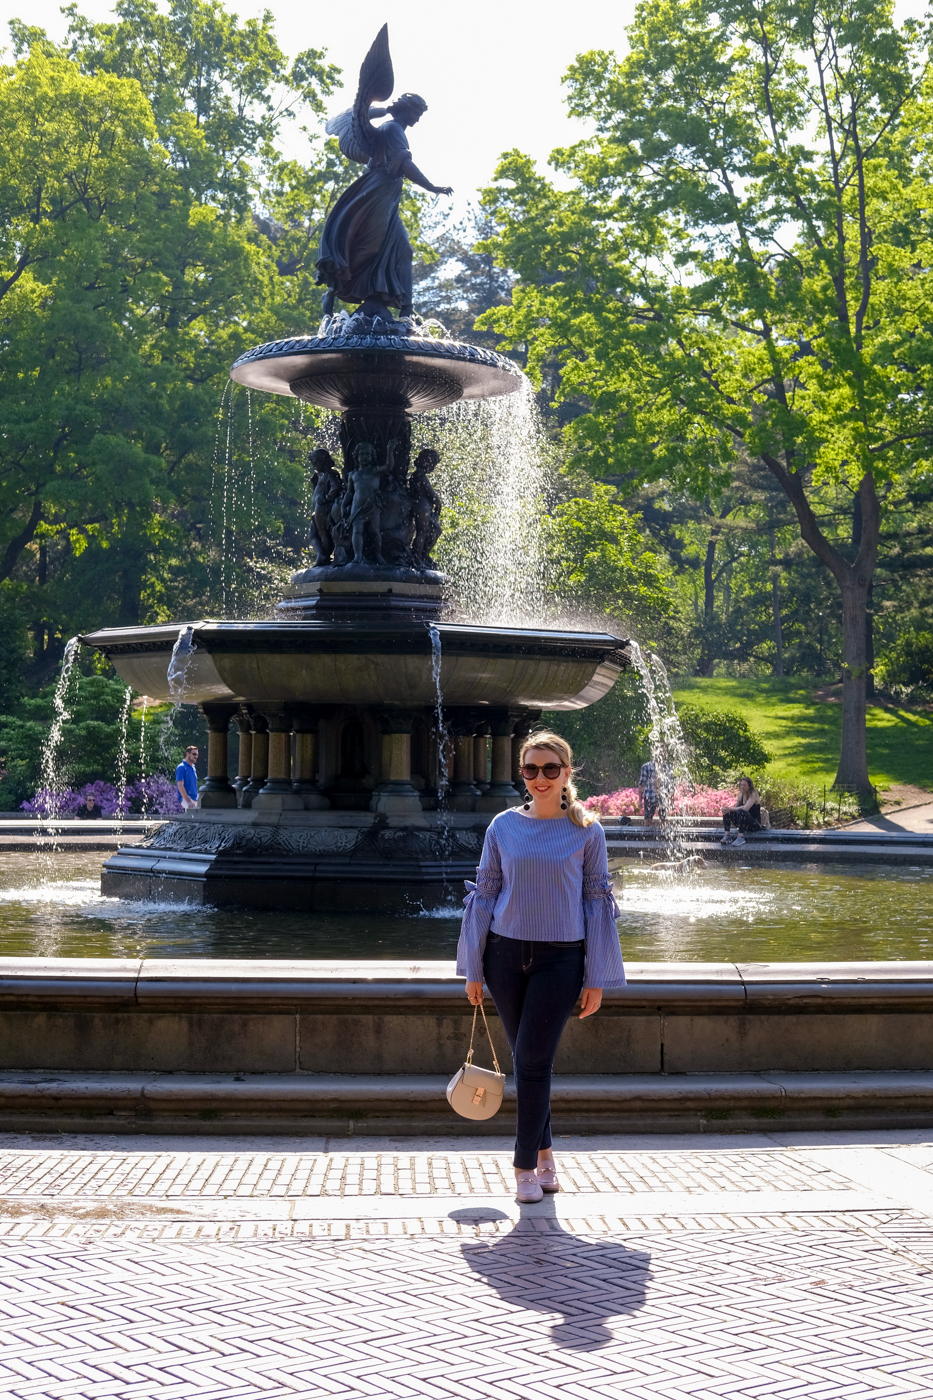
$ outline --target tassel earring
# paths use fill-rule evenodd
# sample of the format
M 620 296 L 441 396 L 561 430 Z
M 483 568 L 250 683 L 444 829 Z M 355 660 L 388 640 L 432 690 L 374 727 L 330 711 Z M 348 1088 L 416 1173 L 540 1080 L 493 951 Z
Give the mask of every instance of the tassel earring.
M 567 790 L 565 786 L 562 790 L 562 794 L 561 807 L 564 811 L 568 808 L 567 795 Z
M 531 797 L 526 787 L 524 794 L 524 798 L 523 807 L 526 812 L 530 810 L 531 802 Z

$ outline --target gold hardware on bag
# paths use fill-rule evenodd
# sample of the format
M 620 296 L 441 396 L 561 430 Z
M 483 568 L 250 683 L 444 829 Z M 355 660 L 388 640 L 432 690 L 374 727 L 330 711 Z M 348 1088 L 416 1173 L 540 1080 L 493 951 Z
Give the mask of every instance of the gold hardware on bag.
M 475 1007 L 469 1048 L 466 1061 L 451 1080 L 447 1088 L 447 1099 L 451 1106 L 459 1115 L 469 1119 L 480 1120 L 492 1117 L 501 1106 L 506 1076 L 500 1071 L 484 1010 L 481 1005 Z M 492 1071 L 473 1065 L 474 1043 L 477 1015 L 481 1011 L 495 1067 Z

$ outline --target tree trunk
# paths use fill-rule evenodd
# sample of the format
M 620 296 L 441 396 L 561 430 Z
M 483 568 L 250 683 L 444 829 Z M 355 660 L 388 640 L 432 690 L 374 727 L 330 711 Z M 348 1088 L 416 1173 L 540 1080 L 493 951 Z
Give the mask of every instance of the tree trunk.
M 704 561 L 704 603 L 703 626 L 703 649 L 697 663 L 697 676 L 709 678 L 713 675 L 716 657 L 712 641 L 712 629 L 715 617 L 714 569 L 718 538 L 715 530 L 710 535 Z
M 775 653 L 774 674 L 776 678 L 783 678 L 784 673 L 783 660 L 783 647 L 780 602 L 779 570 L 776 561 L 776 551 L 775 530 L 772 522 L 769 531 L 772 599 L 775 645 Z
M 867 604 L 877 560 L 880 531 L 880 505 L 873 476 L 867 471 L 858 486 L 858 507 L 852 518 L 857 523 L 858 547 L 855 559 L 850 563 L 823 533 L 807 498 L 800 474 L 788 472 L 782 461 L 770 454 L 763 454 L 763 460 L 794 506 L 804 541 L 833 574 L 839 584 L 842 598 L 843 667 L 843 706 L 841 752 L 834 785 L 868 796 L 871 791 L 867 760 L 866 713 L 867 639 Z
M 869 699 L 873 699 L 875 695 L 875 680 L 873 671 L 875 662 L 873 631 L 874 605 L 873 594 L 873 578 L 869 585 L 866 606 L 866 694 Z
M 866 687 L 867 667 L 866 644 L 866 614 L 868 587 L 866 580 L 856 580 L 842 588 L 843 678 L 843 715 L 841 751 L 834 786 L 867 794 L 871 786 L 868 773 L 866 723 Z

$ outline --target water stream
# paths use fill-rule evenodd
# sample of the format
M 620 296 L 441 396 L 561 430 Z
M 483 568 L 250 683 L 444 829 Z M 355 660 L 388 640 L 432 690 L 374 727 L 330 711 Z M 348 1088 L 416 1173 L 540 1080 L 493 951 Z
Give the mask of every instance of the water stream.
M 117 774 L 118 779 L 117 786 L 118 797 L 116 815 L 122 821 L 126 817 L 128 808 L 127 795 L 127 781 L 128 759 L 127 737 L 128 723 L 132 698 L 132 689 L 126 686 L 120 721 L 120 738 L 118 751 Z
M 167 678 L 172 707 L 164 716 L 159 735 L 159 750 L 162 770 L 173 779 L 176 766 L 171 752 L 176 720 L 181 707 L 185 700 L 188 670 L 197 648 L 193 640 L 193 625 L 181 627 L 174 644 L 167 670 Z
M 444 530 L 435 552 L 441 568 L 450 576 L 457 611 L 466 620 L 492 625 L 537 626 L 553 609 L 553 599 L 546 593 L 541 519 L 547 479 L 545 468 L 546 440 L 532 386 L 525 377 L 518 392 L 483 401 L 462 401 L 420 417 L 417 428 L 418 446 L 434 446 L 442 455 L 435 482 L 444 504 Z
M 671 819 L 677 815 L 677 793 L 692 787 L 688 763 L 688 749 L 677 714 L 667 672 L 660 657 L 650 652 L 647 659 L 634 639 L 630 644 L 633 663 L 640 678 L 649 719 L 649 748 L 654 766 L 659 815 L 667 851 L 665 859 L 681 861 L 688 853 L 681 826 Z

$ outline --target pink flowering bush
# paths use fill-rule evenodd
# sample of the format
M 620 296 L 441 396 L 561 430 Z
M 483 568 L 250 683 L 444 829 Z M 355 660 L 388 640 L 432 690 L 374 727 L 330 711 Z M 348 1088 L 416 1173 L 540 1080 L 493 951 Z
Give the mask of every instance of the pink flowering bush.
M 736 801 L 736 789 L 721 789 L 698 785 L 692 789 L 682 783 L 675 790 L 673 815 L 686 816 L 720 816 L 723 808 L 734 805 Z M 602 817 L 642 816 L 643 806 L 637 787 L 619 789 L 613 793 L 595 795 L 585 800 L 583 804 L 586 809 L 598 812 Z

